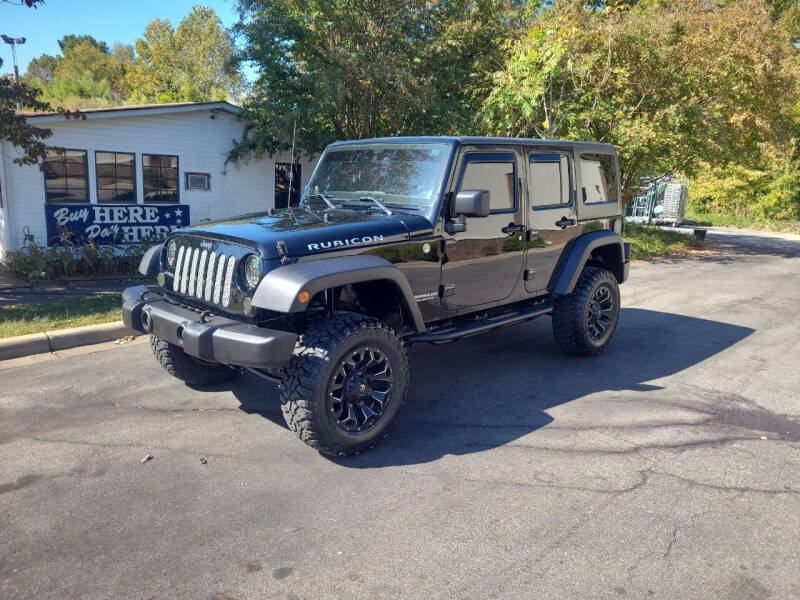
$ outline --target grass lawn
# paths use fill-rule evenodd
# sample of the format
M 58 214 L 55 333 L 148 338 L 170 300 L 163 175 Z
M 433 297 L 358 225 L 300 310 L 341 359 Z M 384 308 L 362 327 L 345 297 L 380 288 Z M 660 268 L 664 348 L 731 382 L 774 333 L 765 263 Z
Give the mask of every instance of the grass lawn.
M 714 213 L 701 213 L 688 211 L 685 217 L 687 221 L 691 221 L 695 223 L 699 226 L 707 226 L 728 227 L 769 231 L 791 233 L 800 233 L 800 221 L 789 220 L 761 219 L 718 214 Z
M 55 329 L 68 328 L 116 321 L 121 319 L 121 293 L 103 293 L 87 297 L 69 298 L 39 303 L 21 304 L 0 307 L 0 338 L 4 338 Z
M 632 259 L 647 260 L 667 256 L 683 254 L 692 249 L 703 248 L 703 242 L 693 237 L 675 231 L 667 230 L 651 226 L 641 225 L 633 223 L 626 223 L 624 237 L 626 241 L 632 243 L 631 254 Z

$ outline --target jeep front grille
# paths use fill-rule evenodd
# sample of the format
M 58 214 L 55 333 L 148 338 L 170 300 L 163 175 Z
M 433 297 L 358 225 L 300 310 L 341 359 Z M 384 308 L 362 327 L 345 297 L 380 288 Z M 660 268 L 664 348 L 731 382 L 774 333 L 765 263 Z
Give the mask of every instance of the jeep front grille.
M 179 242 L 172 284 L 172 291 L 188 297 L 215 303 L 228 309 L 231 303 L 231 295 L 237 258 L 233 253 L 227 254 L 223 251 L 218 252 L 200 248 L 195 245 L 189 245 Z

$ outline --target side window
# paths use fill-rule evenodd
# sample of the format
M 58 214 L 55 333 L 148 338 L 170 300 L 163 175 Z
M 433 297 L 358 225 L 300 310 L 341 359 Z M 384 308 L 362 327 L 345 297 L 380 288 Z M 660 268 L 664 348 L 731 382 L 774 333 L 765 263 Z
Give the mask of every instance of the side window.
M 154 202 L 179 203 L 178 178 L 178 156 L 170 155 L 160 155 L 142 154 L 144 203 Z
M 619 198 L 619 192 L 616 181 L 613 156 L 607 155 L 585 154 L 580 158 L 581 171 L 582 193 L 584 203 L 618 202 Z
M 135 167 L 135 155 L 130 153 L 95 151 L 97 187 L 97 203 L 136 204 Z
M 87 150 L 60 150 L 48 148 L 46 157 L 43 163 L 43 168 L 45 183 L 46 202 L 67 203 L 89 203 L 88 169 Z
M 558 154 L 535 153 L 529 156 L 529 174 L 531 197 L 531 203 L 532 207 L 567 204 L 571 202 L 569 159 L 566 155 Z
M 516 208 L 516 186 L 515 159 L 513 154 L 507 153 L 489 154 L 472 154 L 466 156 L 458 190 L 484 189 L 490 191 L 490 208 L 492 213 L 515 212 Z

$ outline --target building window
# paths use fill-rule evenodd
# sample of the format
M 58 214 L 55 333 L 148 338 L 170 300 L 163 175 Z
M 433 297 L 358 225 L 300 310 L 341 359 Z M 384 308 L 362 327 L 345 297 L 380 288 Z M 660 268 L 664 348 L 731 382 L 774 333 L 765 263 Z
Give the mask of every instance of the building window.
M 187 173 L 185 175 L 185 189 L 190 190 L 210 190 L 210 173 Z
M 88 203 L 88 165 L 87 152 L 83 150 L 66 150 L 48 149 L 43 165 L 45 184 L 46 201 L 52 203 Z
M 98 203 L 111 203 L 136 204 L 135 175 L 135 155 L 131 153 L 122 153 L 97 151 L 95 154 L 96 158 L 97 196 Z
M 289 163 L 275 163 L 275 208 L 287 208 L 290 197 L 290 193 L 289 189 L 291 184 L 291 204 L 296 205 L 299 203 L 300 197 L 301 165 L 296 163 L 293 165 Z
M 178 156 L 162 155 L 142 154 L 144 202 L 179 203 L 178 180 Z

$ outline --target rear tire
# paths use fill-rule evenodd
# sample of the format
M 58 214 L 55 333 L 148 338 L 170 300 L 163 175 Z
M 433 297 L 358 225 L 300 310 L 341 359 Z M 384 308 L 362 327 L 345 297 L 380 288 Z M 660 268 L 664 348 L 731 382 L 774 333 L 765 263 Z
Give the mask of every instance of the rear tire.
M 151 334 L 150 340 L 151 348 L 157 360 L 168 373 L 192 386 L 205 386 L 226 381 L 235 375 L 236 371 L 228 366 L 217 363 L 210 363 L 198 360 L 188 355 L 179 347 Z
M 604 268 L 585 266 L 571 294 L 559 298 L 553 310 L 552 319 L 553 332 L 557 343 L 568 353 L 585 356 L 599 355 L 605 348 L 614 334 L 618 321 L 620 305 L 620 295 L 617 281 L 613 274 Z
M 388 434 L 407 395 L 409 370 L 405 345 L 387 325 L 374 318 L 355 313 L 342 313 L 313 324 L 298 340 L 294 356 L 285 368 L 281 388 L 281 407 L 287 425 L 304 442 L 325 455 L 353 455 L 371 449 Z

